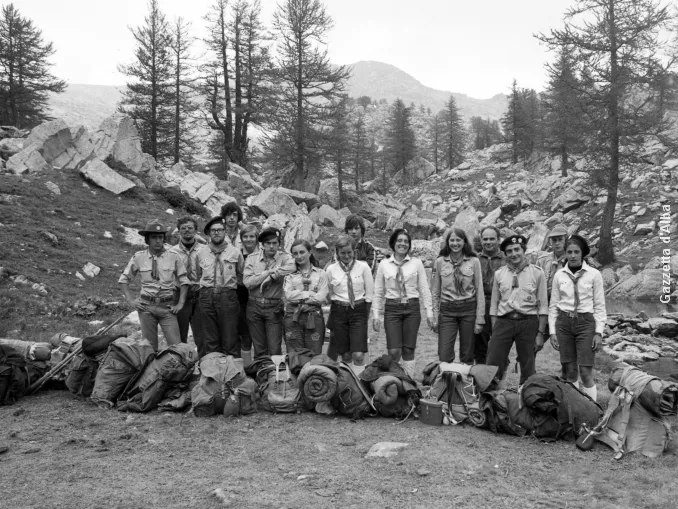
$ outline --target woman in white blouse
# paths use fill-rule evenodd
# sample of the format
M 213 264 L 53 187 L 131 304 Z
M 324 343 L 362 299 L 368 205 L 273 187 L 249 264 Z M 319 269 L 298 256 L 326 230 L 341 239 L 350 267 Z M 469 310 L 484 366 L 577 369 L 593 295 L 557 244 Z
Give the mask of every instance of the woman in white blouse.
M 410 377 L 414 378 L 415 370 L 415 352 L 418 332 L 421 321 L 420 301 L 423 301 L 427 316 L 427 323 L 432 329 L 435 325 L 431 294 L 424 267 L 420 259 L 409 256 L 412 243 L 410 234 L 404 229 L 396 229 L 389 238 L 389 244 L 395 255 L 380 262 L 375 279 L 374 312 L 374 329 L 378 332 L 383 322 L 385 330 L 388 353 L 396 361 L 402 360 L 401 364 Z
M 329 323 L 334 334 L 330 337 L 331 344 L 328 350 L 341 355 L 344 361 L 348 363 L 352 360 L 354 372 L 358 375 L 365 369 L 365 354 L 367 350 L 367 326 L 373 295 L 373 277 L 369 266 L 366 262 L 355 259 L 354 242 L 349 236 L 341 236 L 335 244 L 337 261 L 329 265 L 325 270 L 328 279 L 331 304 Z
M 565 253 L 567 264 L 557 271 L 553 279 L 549 313 L 549 329 L 555 332 L 550 335 L 550 341 L 555 350 L 559 350 L 563 374 L 567 380 L 577 385 L 579 375 L 583 385 L 582 390 L 595 401 L 597 397 L 597 390 L 593 376 L 593 368 L 595 360 L 595 353 L 602 347 L 602 336 L 606 320 L 606 309 L 603 282 L 600 272 L 586 263 L 585 258 L 591 252 L 585 239 L 577 235 L 572 235 L 566 242 L 566 249 Z

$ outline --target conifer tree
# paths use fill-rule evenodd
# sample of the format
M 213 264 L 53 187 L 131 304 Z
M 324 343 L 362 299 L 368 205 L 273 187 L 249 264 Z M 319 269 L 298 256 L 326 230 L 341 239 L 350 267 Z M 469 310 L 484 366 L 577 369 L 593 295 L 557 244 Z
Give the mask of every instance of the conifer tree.
M 332 109 L 330 116 L 329 128 L 326 132 L 325 141 L 327 158 L 334 166 L 337 176 L 339 195 L 339 208 L 345 207 L 346 203 L 344 187 L 345 179 L 345 169 L 347 164 L 351 158 L 351 137 L 349 119 L 348 97 L 344 95 L 330 105 Z
M 454 97 L 450 95 L 443 113 L 444 122 L 443 125 L 443 139 L 445 160 L 449 168 L 454 168 L 463 162 L 464 158 L 465 132 L 462 120 Z
M 35 27 L 32 21 L 22 16 L 12 2 L 2 7 L 0 15 L 0 125 L 10 125 L 20 128 L 31 128 L 51 118 L 47 113 L 48 93 L 62 93 L 66 87 L 65 81 L 58 79 L 51 73 L 49 59 L 55 52 L 52 43 L 43 41 L 42 31 Z
M 402 172 L 404 185 L 410 183 L 409 177 L 406 173 L 407 164 L 412 160 L 416 152 L 415 139 L 415 135 L 411 123 L 411 108 L 405 106 L 404 102 L 398 97 L 392 105 L 391 110 L 386 129 L 386 151 L 388 159 L 394 173 Z
M 356 192 L 360 193 L 361 189 L 361 183 L 364 179 L 364 168 L 366 160 L 366 155 L 369 149 L 364 113 L 360 112 L 352 123 L 352 145 L 354 181 Z

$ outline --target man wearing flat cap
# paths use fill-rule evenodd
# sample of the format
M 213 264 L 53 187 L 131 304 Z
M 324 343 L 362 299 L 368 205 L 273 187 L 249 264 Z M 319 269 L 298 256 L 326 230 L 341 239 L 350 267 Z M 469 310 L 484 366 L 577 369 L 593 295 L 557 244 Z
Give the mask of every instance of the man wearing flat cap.
M 540 252 L 534 264 L 541 268 L 544 272 L 546 278 L 547 290 L 547 296 L 550 304 L 553 279 L 556 272 L 566 264 L 565 247 L 565 243 L 569 234 L 567 228 L 562 224 L 558 224 L 551 230 L 547 236 L 548 241 L 551 251 Z M 545 332 L 546 339 L 550 336 L 550 329 L 547 321 Z
M 158 326 L 159 324 L 169 346 L 181 342 L 179 327 L 176 315 L 183 307 L 185 302 L 189 283 L 185 265 L 177 254 L 165 249 L 167 229 L 158 219 L 148 222 L 145 228 L 138 232 L 144 237 L 148 248 L 133 255 L 118 281 L 128 302 L 137 309 L 143 338 L 147 339 L 157 352 L 158 346 Z M 139 297 L 135 297 L 128 285 L 133 278 L 140 274 L 141 286 Z M 175 282 L 180 285 L 178 300 L 174 297 Z
M 545 339 L 544 333 L 548 317 L 548 307 L 545 276 L 543 270 L 527 261 L 525 255 L 527 240 L 523 235 L 513 235 L 506 238 L 500 246 L 506 257 L 506 265 L 496 271 L 493 283 L 490 311 L 492 323 L 492 333 L 488 348 L 487 364 L 500 367 L 496 377 L 502 378 L 511 348 L 515 341 L 518 359 L 521 369 L 520 384 L 524 383 L 528 377 L 535 373 L 535 355 L 543 346 Z
M 218 352 L 238 358 L 241 356 L 238 334 L 238 317 L 240 306 L 237 294 L 237 284 L 242 278 L 244 267 L 244 258 L 239 248 L 226 241 L 226 227 L 224 218 L 216 215 L 204 226 L 204 233 L 210 237 L 209 244 L 197 254 L 198 268 L 200 277 L 199 306 L 206 353 Z
M 254 349 L 254 356 L 269 355 L 280 355 L 282 343 L 283 311 L 282 301 L 284 277 L 296 271 L 296 265 L 291 255 L 280 251 L 282 240 L 281 232 L 276 228 L 265 228 L 257 238 L 262 248 L 248 256 L 245 266 L 243 281 L 249 292 L 249 296 L 246 317 Z

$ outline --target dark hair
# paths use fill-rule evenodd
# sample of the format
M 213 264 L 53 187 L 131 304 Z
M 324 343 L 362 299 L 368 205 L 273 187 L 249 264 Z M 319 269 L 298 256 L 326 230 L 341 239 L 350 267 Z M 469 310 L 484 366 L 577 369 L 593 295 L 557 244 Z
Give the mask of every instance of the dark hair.
M 181 226 L 190 222 L 193 223 L 194 226 L 197 232 L 198 228 L 198 223 L 196 219 L 190 216 L 185 216 L 178 219 L 176 224 L 178 229 L 182 227 Z
M 338 255 L 339 250 L 347 246 L 351 246 L 352 250 L 356 251 L 355 250 L 355 240 L 350 237 L 346 235 L 339 237 L 335 244 L 335 251 Z
M 443 237 L 443 244 L 440 251 L 439 256 L 445 257 L 451 255 L 451 249 L 449 245 L 449 237 L 453 234 L 462 239 L 464 243 L 462 248 L 462 252 L 463 256 L 469 257 L 473 257 L 477 256 L 471 245 L 469 241 L 466 233 L 463 229 L 459 228 L 449 228 Z
M 500 230 L 495 226 L 491 225 L 490 225 L 483 227 L 480 231 L 480 236 L 482 239 L 482 235 L 485 230 L 489 229 L 493 230 L 496 234 L 497 235 L 497 239 L 499 240 L 501 236 Z
M 408 239 L 409 245 L 408 254 L 412 247 L 412 240 L 411 236 L 407 230 L 403 228 L 395 229 L 389 238 L 389 246 L 395 253 L 395 249 L 394 247 L 398 237 L 402 234 L 406 235 Z
M 345 223 L 344 231 L 348 234 L 348 230 L 357 227 L 359 227 L 361 231 L 361 235 L 365 236 L 364 235 L 366 230 L 365 225 L 364 219 L 360 216 L 356 214 L 351 214 L 346 218 Z
M 310 254 L 310 261 L 311 265 L 315 267 L 319 267 L 319 263 L 314 256 L 310 242 L 304 239 L 297 239 L 293 241 L 290 249 L 290 253 L 292 253 L 292 250 L 295 246 L 302 245 L 305 247 Z
M 238 222 L 241 222 L 243 218 L 242 208 L 235 202 L 229 202 L 222 206 L 220 215 L 224 218 L 230 215 L 236 211 L 238 218 Z

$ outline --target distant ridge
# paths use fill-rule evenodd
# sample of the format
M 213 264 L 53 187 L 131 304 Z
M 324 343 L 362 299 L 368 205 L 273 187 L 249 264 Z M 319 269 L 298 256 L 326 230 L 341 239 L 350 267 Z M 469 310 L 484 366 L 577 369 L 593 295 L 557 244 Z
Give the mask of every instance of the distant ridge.
M 396 67 L 387 63 L 372 61 L 360 61 L 350 65 L 353 70 L 353 75 L 348 84 L 348 92 L 350 96 L 355 97 L 366 95 L 374 99 L 386 99 L 389 103 L 399 97 L 408 105 L 413 102 L 417 105 L 422 104 L 435 112 L 442 110 L 451 93 L 454 96 L 462 115 L 468 119 L 472 116 L 487 117 L 498 120 L 503 115 L 507 108 L 507 97 L 503 94 L 498 94 L 488 99 L 476 99 L 465 94 L 439 90 L 426 86 L 410 75 Z

